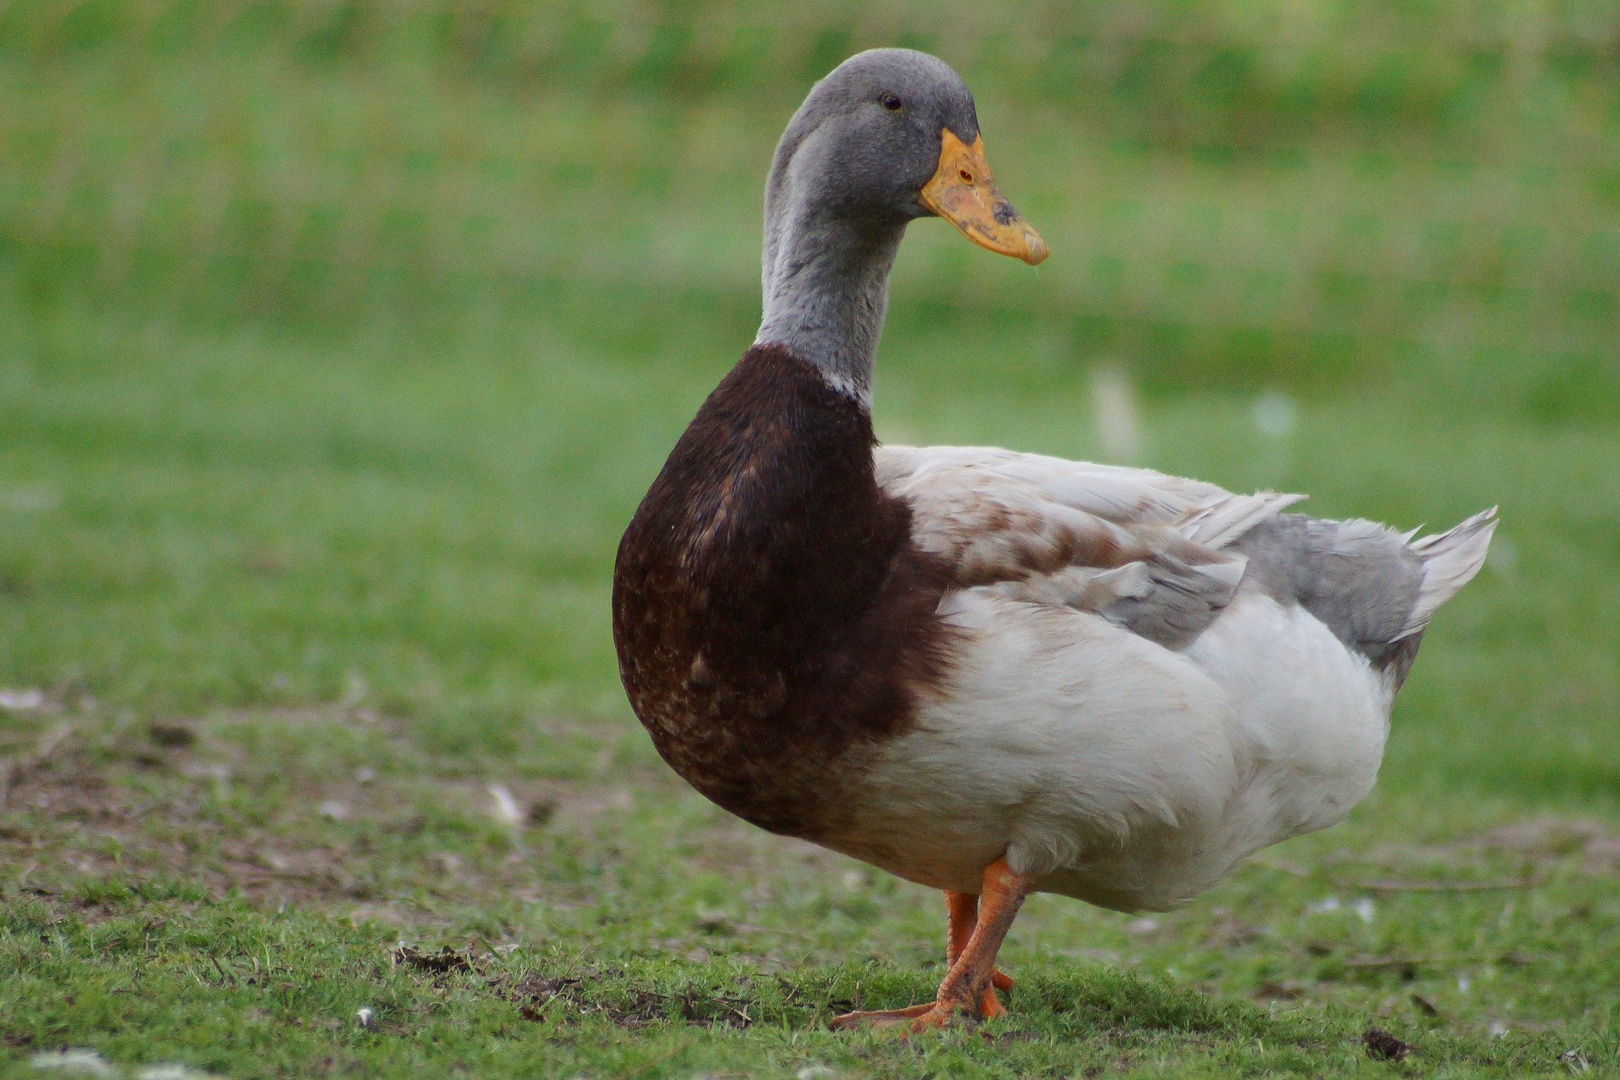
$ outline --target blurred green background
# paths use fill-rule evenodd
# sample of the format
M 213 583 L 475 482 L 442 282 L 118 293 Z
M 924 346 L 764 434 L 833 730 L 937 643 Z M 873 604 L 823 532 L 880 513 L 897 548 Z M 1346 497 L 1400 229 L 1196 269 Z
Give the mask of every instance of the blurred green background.
M 855 49 L 900 43 L 941 54 L 970 81 L 999 183 L 1055 252 L 1037 271 L 973 248 L 938 221 L 914 226 L 896 271 L 878 379 L 878 428 L 895 441 L 986 442 L 1077 457 L 1115 456 L 1229 485 L 1310 491 L 1314 513 L 1442 526 L 1499 501 L 1505 518 L 1489 570 L 1437 619 L 1398 711 L 1387 778 L 1543 801 L 1612 799 L 1620 788 L 1620 43 L 1620 6 L 1598 0 L 1118 0 L 1092 3 L 468 3 L 15 0 L 0 5 L 0 685 L 56 702 L 154 716 L 232 707 L 363 701 L 401 717 L 444 750 L 503 752 L 549 714 L 591 715 L 633 731 L 617 682 L 607 624 L 608 579 L 617 536 L 690 413 L 751 338 L 758 314 L 759 191 L 776 135 L 813 80 Z M 1138 450 L 1104 441 L 1093 408 L 1099 370 L 1140 400 Z

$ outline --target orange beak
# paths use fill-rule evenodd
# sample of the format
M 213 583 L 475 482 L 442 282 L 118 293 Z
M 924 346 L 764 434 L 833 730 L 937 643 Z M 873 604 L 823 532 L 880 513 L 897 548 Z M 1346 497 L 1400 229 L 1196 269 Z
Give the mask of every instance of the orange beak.
M 942 146 L 938 170 L 919 193 L 919 201 L 924 207 L 955 225 L 968 239 L 997 253 L 1017 257 L 1031 265 L 1037 265 L 1050 253 L 1041 238 L 997 191 L 984 156 L 981 136 L 971 145 L 965 144 L 948 127 L 942 131 Z

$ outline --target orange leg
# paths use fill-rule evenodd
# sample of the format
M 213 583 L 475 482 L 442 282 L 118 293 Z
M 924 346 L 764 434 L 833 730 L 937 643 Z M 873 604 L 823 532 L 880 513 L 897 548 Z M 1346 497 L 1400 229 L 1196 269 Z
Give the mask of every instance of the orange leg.
M 977 922 L 980 897 L 976 894 L 945 891 L 949 918 L 947 946 L 947 969 L 953 967 L 967 945 Z M 1004 1015 L 1006 1011 L 995 992 L 996 990 L 1009 991 L 1015 982 L 998 969 L 993 972 L 991 986 L 987 988 L 980 1004 L 980 1012 L 985 1018 Z
M 1004 1013 L 994 989 L 1003 980 L 1008 988 L 1012 982 L 994 967 L 997 953 L 1031 885 L 1031 879 L 1012 872 L 1002 857 L 985 869 L 981 895 L 946 893 L 950 920 L 947 955 L 951 966 L 932 1003 L 893 1010 L 854 1012 L 837 1017 L 831 1023 L 836 1029 L 867 1025 L 882 1026 L 909 1021 L 909 1031 L 916 1032 L 948 1025 L 959 1011 L 977 1019 Z

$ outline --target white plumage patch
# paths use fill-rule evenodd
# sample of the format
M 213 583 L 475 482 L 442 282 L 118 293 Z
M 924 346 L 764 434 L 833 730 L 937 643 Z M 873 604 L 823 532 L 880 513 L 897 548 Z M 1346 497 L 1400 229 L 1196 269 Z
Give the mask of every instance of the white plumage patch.
M 923 710 L 919 730 L 884 747 L 867 771 L 860 798 L 875 812 L 861 814 L 863 836 L 843 838 L 833 845 L 910 879 L 942 888 L 972 891 L 985 864 L 1005 851 L 1015 870 L 1039 877 L 1038 887 L 1120 910 L 1167 909 L 1213 886 L 1242 857 L 1268 844 L 1334 823 L 1371 788 L 1386 733 L 1387 698 L 1373 673 L 1309 615 L 1260 596 L 1245 596 L 1185 654 L 1166 650 L 1086 612 L 1029 605 L 981 588 L 955 593 L 944 610 L 971 642 L 950 686 Z

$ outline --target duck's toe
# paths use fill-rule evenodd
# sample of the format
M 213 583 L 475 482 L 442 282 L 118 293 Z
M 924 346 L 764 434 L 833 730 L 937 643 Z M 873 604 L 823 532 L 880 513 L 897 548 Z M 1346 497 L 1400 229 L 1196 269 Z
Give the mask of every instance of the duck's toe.
M 899 1009 L 850 1012 L 836 1017 L 828 1025 L 834 1029 L 847 1030 L 859 1028 L 895 1028 L 902 1037 L 932 1030 L 944 1029 L 954 1023 L 964 1021 L 975 1022 L 981 1017 L 958 1002 L 934 1001 Z M 1005 1012 L 997 1001 L 995 1016 Z
M 948 1026 L 954 1017 L 975 1021 L 1007 1015 L 1007 1011 L 995 990 L 1001 979 L 994 985 L 985 987 L 979 998 L 977 1008 L 971 1007 L 968 999 L 946 998 L 896 1009 L 856 1011 L 834 1017 L 828 1025 L 835 1030 L 847 1030 L 865 1027 L 880 1028 L 907 1025 L 909 1032 L 919 1032 Z M 1003 978 L 1010 986 L 1012 980 Z
M 964 1019 L 978 1019 L 956 1002 L 935 1001 L 928 1010 L 922 1013 L 910 1022 L 907 1033 L 914 1034 L 945 1028 Z
M 955 987 L 942 987 L 940 997 L 926 1010 L 919 1013 L 909 1022 L 908 1033 L 918 1033 L 947 1027 L 964 1020 L 975 1023 L 983 1020 L 1005 1015 L 1007 1011 L 1001 1003 L 993 986 L 986 986 L 980 995 L 975 1008 L 970 996 L 959 993 Z
M 836 1030 L 847 1030 L 865 1027 L 883 1028 L 903 1024 L 925 1015 L 936 1009 L 938 1002 L 927 1002 L 898 1009 L 882 1010 L 854 1011 L 836 1016 L 829 1022 L 829 1026 Z

